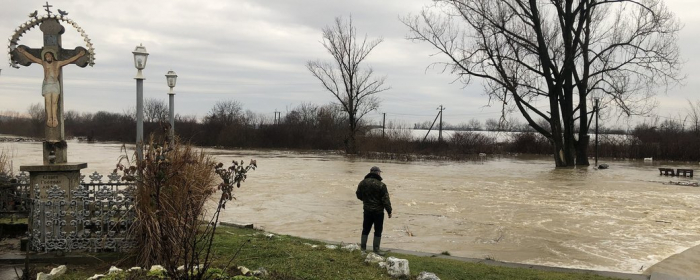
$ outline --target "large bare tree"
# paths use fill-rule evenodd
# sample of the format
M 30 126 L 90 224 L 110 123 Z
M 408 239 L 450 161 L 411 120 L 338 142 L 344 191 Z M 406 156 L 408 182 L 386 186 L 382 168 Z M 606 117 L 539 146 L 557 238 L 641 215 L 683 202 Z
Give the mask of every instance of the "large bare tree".
M 373 49 L 382 42 L 382 38 L 371 40 L 366 37 L 357 39 L 356 30 L 352 23 L 352 18 L 344 20 L 338 16 L 334 25 L 325 27 L 322 35 L 323 39 L 322 43 L 324 47 L 333 57 L 333 62 L 309 61 L 306 65 L 310 72 L 323 84 L 324 88 L 333 94 L 338 101 L 342 111 L 347 113 L 348 127 L 348 133 L 345 140 L 346 153 L 354 155 L 358 151 L 356 137 L 361 119 L 369 112 L 378 108 L 379 100 L 375 95 L 389 88 L 384 86 L 385 77 L 375 77 L 372 67 L 362 67 L 364 61 Z
M 429 43 L 448 59 L 438 63 L 460 77 L 465 84 L 476 78 L 481 79 L 491 102 L 501 103 L 504 114 L 515 107 L 533 128 L 553 143 L 556 166 L 589 165 L 587 155 L 590 122 L 589 111 L 595 98 L 600 98 L 602 103 L 618 109 L 624 115 L 645 114 L 655 105 L 654 95 L 658 89 L 666 89 L 680 81 L 680 60 L 676 37 L 681 26 L 661 0 L 435 0 L 433 5 L 427 7 L 418 15 L 408 16 L 401 20 L 410 28 L 409 39 Z
M 156 123 L 154 122 L 169 123 L 169 109 L 167 105 L 164 100 L 152 98 L 147 98 L 144 102 L 144 115 L 146 123 Z

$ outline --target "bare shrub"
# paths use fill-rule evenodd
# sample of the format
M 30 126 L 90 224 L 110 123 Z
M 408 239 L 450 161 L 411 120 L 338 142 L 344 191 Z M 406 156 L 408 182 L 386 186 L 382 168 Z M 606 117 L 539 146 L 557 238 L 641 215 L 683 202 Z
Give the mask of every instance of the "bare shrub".
M 516 133 L 512 134 L 509 144 L 508 151 L 514 153 L 537 154 L 547 154 L 552 152 L 552 145 L 550 141 L 545 137 L 539 134 L 532 132 L 526 132 L 522 133 Z
M 451 145 L 452 149 L 459 153 L 466 154 L 477 154 L 475 153 L 490 151 L 496 143 L 496 139 L 494 137 L 490 137 L 483 134 L 472 132 L 455 132 L 449 142 Z
M 234 198 L 232 192 L 234 186 L 239 187 L 246 178 L 247 171 L 256 167 L 255 160 L 247 166 L 235 162 L 226 170 L 222 163 L 215 164 L 212 158 L 200 150 L 196 152 L 191 145 L 174 142 L 171 146 L 170 139 L 151 136 L 142 161 L 133 166 L 125 166 L 120 163 L 117 168 L 125 173 L 124 179 L 135 181 L 137 186 L 135 209 L 137 220 L 131 232 L 137 239 L 138 245 L 136 253 L 138 262 L 146 267 L 157 264 L 165 266 L 167 276 L 176 279 L 204 279 L 212 260 L 211 248 L 218 221 L 220 211 L 225 208 L 226 202 Z M 205 205 L 217 190 L 221 192 L 217 206 L 212 213 L 207 213 Z M 222 182 L 217 185 L 217 174 Z M 177 269 L 182 265 L 185 269 Z
M 0 177 L 4 175 L 5 176 L 10 176 L 12 172 L 11 167 L 11 162 L 9 153 L 6 149 L 2 149 L 1 151 L 0 149 Z

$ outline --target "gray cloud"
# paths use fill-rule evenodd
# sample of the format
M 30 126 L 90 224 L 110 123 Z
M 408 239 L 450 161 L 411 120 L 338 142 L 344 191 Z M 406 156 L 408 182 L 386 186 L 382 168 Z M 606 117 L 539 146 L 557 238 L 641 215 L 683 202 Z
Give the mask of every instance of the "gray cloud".
M 379 75 L 387 75 L 387 84 L 393 88 L 381 94 L 382 108 L 370 116 L 378 120 L 381 112 L 388 112 L 388 118 L 408 123 L 431 120 L 437 106 L 443 103 L 448 109 L 445 113 L 446 121 L 453 123 L 465 122 L 474 117 L 482 119 L 498 116 L 498 106 L 484 108 L 487 101 L 478 82 L 467 87 L 453 81 L 455 77 L 426 67 L 442 58 L 426 45 L 405 40 L 406 29 L 398 18 L 409 13 L 417 13 L 429 0 L 359 0 L 353 1 L 319 0 L 291 1 L 287 0 L 183 1 L 105 1 L 69 0 L 51 4 L 69 12 L 69 17 L 79 23 L 91 37 L 97 52 L 95 67 L 83 69 L 71 66 L 64 68 L 65 109 L 94 112 L 100 110 L 119 112 L 135 105 L 135 83 L 132 50 L 142 42 L 150 54 L 146 70 L 145 97 L 167 99 L 167 88 L 164 75 L 169 69 L 177 72 L 176 105 L 178 114 L 203 116 L 217 100 L 236 99 L 253 111 L 272 115 L 275 110 L 284 110 L 304 102 L 326 104 L 334 100 L 308 72 L 304 65 L 307 60 L 331 59 L 320 44 L 322 27 L 332 23 L 336 16 L 352 16 L 359 34 L 385 38 L 367 61 Z M 42 71 L 37 65 L 12 70 L 3 61 L 0 79 L 0 110 L 24 111 L 29 105 L 42 101 L 40 94 Z M 698 56 L 700 3 L 696 1 L 668 0 L 668 4 L 686 26 L 679 36 L 685 63 L 685 74 L 700 71 Z M 17 26 L 28 19 L 27 14 L 35 10 L 41 10 L 46 1 L 0 0 L 0 32 L 9 37 Z M 699 82 L 690 75 L 686 86 L 674 89 L 667 95 L 659 94 L 659 114 L 670 115 L 686 109 L 686 99 L 697 99 L 694 90 L 700 87 Z M 83 44 L 79 35 L 69 28 L 63 37 L 64 48 L 72 48 Z M 23 36 L 21 44 L 37 47 L 41 45 L 41 33 L 37 28 Z

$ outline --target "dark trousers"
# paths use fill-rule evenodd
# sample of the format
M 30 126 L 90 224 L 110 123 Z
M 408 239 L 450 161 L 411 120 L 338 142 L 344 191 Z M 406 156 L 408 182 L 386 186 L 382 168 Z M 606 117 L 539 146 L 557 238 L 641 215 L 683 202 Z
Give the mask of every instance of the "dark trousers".
M 363 225 L 362 235 L 369 235 L 370 230 L 374 224 L 374 236 L 380 238 L 383 230 L 384 212 L 364 212 Z

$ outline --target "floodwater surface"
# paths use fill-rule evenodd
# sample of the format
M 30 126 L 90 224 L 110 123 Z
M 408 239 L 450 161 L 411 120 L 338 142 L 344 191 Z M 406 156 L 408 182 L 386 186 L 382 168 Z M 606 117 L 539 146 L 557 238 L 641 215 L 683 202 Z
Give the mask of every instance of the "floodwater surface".
M 447 251 L 454 256 L 495 259 L 501 261 L 600 270 L 637 273 L 674 254 L 700 244 L 700 188 L 665 184 L 671 181 L 698 182 L 692 179 L 659 176 L 657 167 L 688 168 L 697 169 L 697 165 L 682 163 L 648 163 L 636 161 L 606 161 L 611 167 L 605 170 L 590 168 L 555 169 L 551 157 L 518 157 L 500 158 L 487 155 L 484 161 L 455 162 L 447 161 L 385 162 L 348 158 L 341 155 L 276 151 L 204 149 L 225 164 L 233 160 L 257 159 L 258 169 L 251 172 L 240 189 L 235 189 L 236 200 L 229 204 L 220 220 L 238 223 L 252 223 L 257 227 L 273 232 L 316 239 L 358 243 L 361 235 L 362 205 L 354 193 L 358 183 L 374 164 L 380 167 L 391 196 L 394 218 L 385 218 L 382 247 L 439 253 Z M 85 172 L 110 173 L 122 152 L 122 144 L 68 142 L 68 162 L 89 162 Z M 0 143 L 0 148 L 12 155 L 15 171 L 20 165 L 41 163 L 41 143 Z

